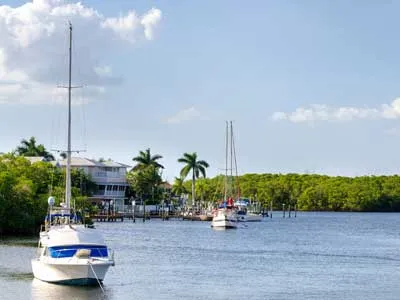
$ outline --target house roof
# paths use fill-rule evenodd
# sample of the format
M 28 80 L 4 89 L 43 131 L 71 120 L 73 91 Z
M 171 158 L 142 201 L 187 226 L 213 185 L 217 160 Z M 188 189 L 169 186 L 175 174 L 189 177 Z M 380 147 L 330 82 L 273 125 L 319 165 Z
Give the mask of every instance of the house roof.
M 91 159 L 80 157 L 71 157 L 71 166 L 74 167 L 96 167 L 94 166 L 101 167 L 108 167 L 127 168 L 131 166 L 109 160 L 102 162 L 97 161 L 93 159 Z M 64 159 L 56 161 L 52 161 L 52 164 L 55 165 L 58 163 L 61 166 L 66 166 L 67 160 L 65 159 Z
M 169 189 L 173 187 L 172 186 L 171 184 L 167 182 L 164 182 L 162 183 L 158 186 L 165 188 L 165 189 Z
M 36 156 L 24 156 L 24 158 L 28 160 L 32 163 L 41 162 L 46 161 L 45 157 L 40 156 L 34 157 Z

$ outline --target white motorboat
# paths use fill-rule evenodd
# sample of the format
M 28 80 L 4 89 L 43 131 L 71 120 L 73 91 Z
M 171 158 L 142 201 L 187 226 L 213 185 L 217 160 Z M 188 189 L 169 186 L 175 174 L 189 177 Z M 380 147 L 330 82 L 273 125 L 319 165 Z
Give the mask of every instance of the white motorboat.
M 237 207 L 238 211 L 237 210 L 238 220 L 240 222 L 259 222 L 263 220 L 263 216 L 262 213 L 256 210 L 253 210 L 248 199 L 240 199 L 234 203 L 235 207 Z
M 69 30 L 70 32 L 69 63 L 68 110 L 68 142 L 66 174 L 65 204 L 60 207 L 54 207 L 55 200 L 52 196 L 48 198 L 49 210 L 43 229 L 40 233 L 40 237 L 38 249 L 38 257 L 31 260 L 34 277 L 45 282 L 76 285 L 86 285 L 99 284 L 104 280 L 106 273 L 110 266 L 114 266 L 114 259 L 110 249 L 106 245 L 102 236 L 96 229 L 85 226 L 76 212 L 70 208 L 71 192 L 71 91 L 71 59 L 72 37 L 72 26 L 70 23 Z
M 107 247 L 102 236 L 96 229 L 90 228 L 76 222 L 71 222 L 71 215 L 67 214 L 63 216 L 55 216 L 58 214 L 49 214 L 53 220 L 53 225 L 49 224 L 47 230 L 43 231 L 47 234 L 42 234 L 39 242 L 38 257 L 32 260 L 32 268 L 34 277 L 43 281 L 54 283 L 77 285 L 89 285 L 98 284 L 102 282 L 109 267 L 114 265 L 113 253 Z M 51 197 L 48 202 L 53 202 Z
M 260 222 L 263 220 L 263 216 L 261 213 L 257 213 L 247 212 L 244 214 L 239 214 L 238 212 L 238 221 L 241 222 Z

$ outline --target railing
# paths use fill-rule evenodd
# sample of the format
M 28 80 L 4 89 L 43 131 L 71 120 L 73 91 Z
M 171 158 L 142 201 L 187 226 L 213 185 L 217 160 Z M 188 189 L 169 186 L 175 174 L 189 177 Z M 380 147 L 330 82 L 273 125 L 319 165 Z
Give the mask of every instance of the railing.
M 125 178 L 126 176 L 126 174 L 122 174 L 118 172 L 108 172 L 100 171 L 98 172 L 94 172 L 94 174 L 92 176 L 95 178 Z

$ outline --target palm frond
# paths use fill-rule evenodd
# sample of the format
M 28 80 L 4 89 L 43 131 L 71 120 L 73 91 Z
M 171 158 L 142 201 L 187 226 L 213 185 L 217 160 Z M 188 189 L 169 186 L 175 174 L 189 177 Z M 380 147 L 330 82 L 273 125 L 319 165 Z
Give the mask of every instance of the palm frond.
M 153 162 L 153 165 L 157 168 L 165 169 L 164 168 L 164 166 L 159 163 L 155 162 Z
M 156 154 L 152 156 L 151 159 L 153 161 L 155 161 L 163 158 L 163 156 L 158 154 Z
M 204 166 L 200 165 L 199 164 L 198 169 L 204 178 L 206 177 L 206 171 Z
M 183 167 L 180 173 L 180 175 L 182 178 L 186 178 L 190 171 L 192 169 L 190 165 L 187 165 Z
M 187 159 L 187 160 L 192 162 L 197 160 L 197 153 L 195 152 L 191 153 L 185 153 L 184 152 L 183 157 Z
M 197 163 L 197 164 L 206 168 L 210 167 L 209 166 L 208 162 L 207 162 L 203 160 L 199 160 Z
M 189 161 L 185 158 L 179 158 L 177 161 L 181 163 L 189 164 L 191 162 Z

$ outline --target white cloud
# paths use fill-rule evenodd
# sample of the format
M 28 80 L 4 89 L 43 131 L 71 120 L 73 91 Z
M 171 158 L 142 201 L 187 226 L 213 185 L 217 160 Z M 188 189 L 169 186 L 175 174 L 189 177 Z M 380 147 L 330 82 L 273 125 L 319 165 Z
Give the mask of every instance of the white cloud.
M 149 40 L 153 40 L 154 31 L 155 27 L 159 24 L 162 14 L 160 10 L 155 8 L 152 8 L 146 13 L 141 17 L 137 15 L 135 11 L 129 11 L 127 15 L 123 17 L 113 18 L 109 18 L 105 20 L 102 24 L 102 28 L 108 28 L 112 30 L 123 39 L 131 42 L 135 42 L 137 37 L 137 31 L 143 30 L 145 38 Z
M 376 108 L 372 108 L 366 107 L 362 108 L 356 107 L 332 107 L 325 105 L 312 105 L 308 108 L 299 107 L 293 112 L 276 112 L 271 116 L 272 120 L 279 121 L 284 120 L 296 123 L 322 121 L 347 121 L 365 119 L 363 120 L 382 119 L 395 119 L 400 118 L 400 98 L 396 98 L 391 104 L 384 104 Z
M 107 59 L 112 53 L 112 48 L 121 46 L 118 41 L 132 43 L 142 40 L 151 40 L 154 36 L 154 30 L 161 20 L 161 11 L 153 7 L 141 16 L 133 11 L 116 18 L 107 18 L 94 8 L 88 7 L 80 2 L 75 3 L 65 0 L 32 0 L 34 1 L 15 7 L 0 4 L 0 103 L 19 103 L 36 104 L 55 103 L 54 98 L 61 94 L 65 95 L 65 90 L 56 89 L 57 85 L 67 83 L 68 21 L 72 22 L 74 30 L 73 67 L 73 77 L 75 84 L 88 86 L 85 90 L 86 97 L 93 99 L 101 95 L 101 91 L 105 90 L 107 85 L 118 83 L 122 80 L 112 74 L 112 66 L 107 63 Z
M 202 117 L 201 113 L 195 108 L 194 107 L 190 107 L 190 108 L 179 111 L 178 113 L 171 117 L 167 118 L 166 123 L 172 124 L 176 124 L 180 123 L 197 119 L 201 119 Z
M 145 35 L 148 40 L 152 40 L 154 37 L 154 29 L 156 28 L 160 21 L 162 15 L 160 10 L 153 8 L 149 11 L 149 12 L 142 17 L 141 22 L 144 28 L 144 33 Z

